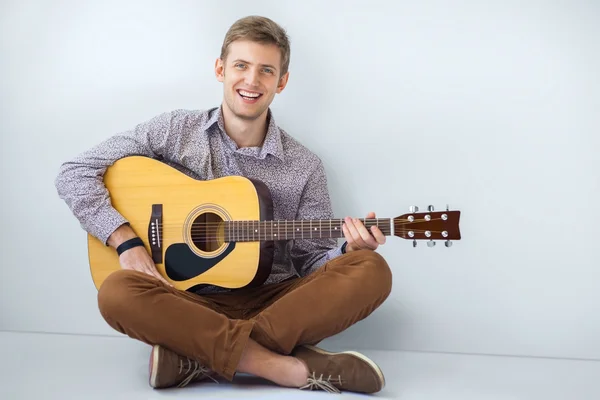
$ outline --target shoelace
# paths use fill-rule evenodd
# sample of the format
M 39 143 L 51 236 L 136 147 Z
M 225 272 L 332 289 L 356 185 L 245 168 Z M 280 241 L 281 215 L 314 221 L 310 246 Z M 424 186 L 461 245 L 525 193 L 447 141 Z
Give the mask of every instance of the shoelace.
M 194 380 L 195 378 L 204 376 L 209 378 L 217 383 L 219 382 L 210 375 L 211 370 L 208 368 L 202 365 L 197 361 L 187 358 L 187 368 L 184 367 L 184 361 L 181 357 L 179 360 L 179 374 L 189 374 L 177 387 L 181 387 L 185 386 Z
M 310 389 L 308 390 L 319 389 L 324 390 L 330 393 L 341 393 L 339 389 L 334 385 L 334 383 L 340 386 L 342 385 L 342 380 L 340 375 L 336 378 L 332 379 L 330 374 L 327 379 L 323 379 L 323 373 L 317 378 L 314 371 L 311 376 L 308 377 L 307 382 L 305 386 L 300 387 L 300 389 Z

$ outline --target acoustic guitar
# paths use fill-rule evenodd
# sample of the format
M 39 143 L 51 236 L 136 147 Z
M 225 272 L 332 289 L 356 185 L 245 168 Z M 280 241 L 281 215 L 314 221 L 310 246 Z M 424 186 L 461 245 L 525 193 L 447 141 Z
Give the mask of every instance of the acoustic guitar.
M 177 289 L 194 291 L 203 285 L 212 285 L 232 289 L 261 285 L 269 275 L 272 266 L 274 241 L 321 238 L 343 238 L 342 219 L 306 220 L 273 220 L 273 205 L 269 190 L 263 182 L 239 176 L 230 176 L 204 181 L 194 179 L 160 161 L 141 156 L 129 156 L 117 161 L 106 170 L 103 180 L 108 190 L 112 204 L 129 222 L 132 228 L 142 239 L 160 274 Z M 415 247 L 418 240 L 427 240 L 432 247 L 436 240 L 445 240 L 447 246 L 461 238 L 459 227 L 460 211 L 433 211 L 431 205 L 427 212 L 419 212 L 415 207 L 411 213 L 394 218 L 361 219 L 366 227 L 377 226 L 386 235 L 412 240 Z M 118 256 L 115 250 L 88 234 L 88 251 L 91 274 L 97 289 L 112 272 L 121 269 Z

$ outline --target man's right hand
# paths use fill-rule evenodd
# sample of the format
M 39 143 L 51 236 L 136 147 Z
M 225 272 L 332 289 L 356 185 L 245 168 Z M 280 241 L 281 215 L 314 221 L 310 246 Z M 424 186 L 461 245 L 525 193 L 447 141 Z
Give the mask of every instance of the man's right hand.
M 122 269 L 139 271 L 140 272 L 145 273 L 158 279 L 172 287 L 173 285 L 164 278 L 157 270 L 154 262 L 145 247 L 141 246 L 136 246 L 125 251 L 119 256 L 120 264 Z M 136 235 L 129 225 L 122 225 L 109 237 L 108 244 L 116 249 L 120 244 L 132 238 L 136 237 Z
M 169 282 L 158 272 L 154 263 L 144 246 L 137 246 L 123 252 L 119 257 L 120 262 L 122 269 L 139 271 L 145 273 L 158 279 L 170 286 L 174 286 Z

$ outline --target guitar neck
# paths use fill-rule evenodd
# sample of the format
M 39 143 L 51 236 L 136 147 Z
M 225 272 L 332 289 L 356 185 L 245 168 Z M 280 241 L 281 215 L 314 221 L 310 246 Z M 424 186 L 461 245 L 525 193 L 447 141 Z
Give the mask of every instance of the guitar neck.
M 224 226 L 225 240 L 241 242 L 246 241 L 262 241 L 304 239 L 337 238 L 344 237 L 342 226 L 345 219 L 315 219 L 313 220 L 294 220 L 290 221 L 286 220 L 270 221 L 225 221 Z M 369 229 L 373 226 L 377 226 L 386 237 L 392 235 L 392 220 L 389 218 L 374 218 L 372 219 L 358 219 Z

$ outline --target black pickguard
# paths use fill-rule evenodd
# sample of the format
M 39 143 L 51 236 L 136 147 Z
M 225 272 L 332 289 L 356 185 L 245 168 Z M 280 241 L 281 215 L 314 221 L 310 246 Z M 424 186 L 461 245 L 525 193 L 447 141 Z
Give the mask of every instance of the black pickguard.
M 204 258 L 199 256 L 192 252 L 186 243 L 178 243 L 170 245 L 166 250 L 165 259 L 165 268 L 167 276 L 174 281 L 184 281 L 198 276 L 209 270 L 230 254 L 235 249 L 235 242 L 231 242 L 222 254 L 214 258 Z

